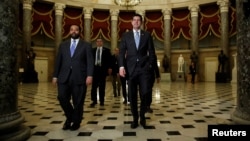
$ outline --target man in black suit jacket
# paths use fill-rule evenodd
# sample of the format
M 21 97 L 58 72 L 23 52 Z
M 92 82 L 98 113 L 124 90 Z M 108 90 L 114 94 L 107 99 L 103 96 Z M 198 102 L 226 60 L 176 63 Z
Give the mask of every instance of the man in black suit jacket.
M 96 41 L 96 43 L 97 47 L 93 49 L 93 56 L 95 64 L 94 69 L 93 82 L 91 92 L 91 98 L 92 102 L 90 106 L 93 107 L 97 104 L 97 89 L 99 86 L 99 97 L 100 105 L 103 106 L 104 104 L 105 93 L 106 81 L 106 76 L 111 74 L 112 71 L 111 66 L 112 65 L 110 61 L 111 61 L 111 53 L 109 48 L 103 47 L 103 40 L 100 38 L 99 37 Z M 99 56 L 98 54 L 99 52 Z
M 142 30 L 141 31 L 140 27 L 142 23 L 142 16 L 138 14 L 135 14 L 132 19 L 133 30 L 125 33 L 124 34 L 121 40 L 120 46 L 119 61 L 119 73 L 123 78 L 127 73 L 129 74 L 128 87 L 128 91 L 130 102 L 131 110 L 133 117 L 133 121 L 130 128 L 134 128 L 138 127 L 138 120 L 140 114 L 140 123 L 144 128 L 146 125 L 146 121 L 145 116 L 147 101 L 150 94 L 152 83 L 150 82 L 151 78 L 150 70 L 151 70 L 156 60 L 155 50 L 152 38 L 150 33 Z M 138 87 L 139 86 L 140 95 L 141 101 L 140 109 L 140 113 L 138 113 L 137 99 Z M 127 68 L 128 73 L 123 66 L 125 66 L 124 62 L 126 62 Z M 137 42 L 137 38 L 140 40 Z
M 148 102 L 147 105 L 147 111 L 148 113 L 152 113 L 153 111 L 150 106 L 151 106 L 153 93 L 153 88 L 155 80 L 156 78 L 158 84 L 160 81 L 160 74 L 159 69 L 157 63 L 157 58 L 151 70 L 151 81 L 150 79 L 151 85 L 151 91 L 149 95 L 149 97 L 147 101 Z
M 70 28 L 71 39 L 65 41 L 60 44 L 56 60 L 55 65 L 52 83 L 58 87 L 58 99 L 61 106 L 64 111 L 66 117 L 66 121 L 63 126 L 63 131 L 68 129 L 73 130 L 77 130 L 80 126 L 82 120 L 83 112 L 83 106 L 86 94 L 87 86 L 92 83 L 92 79 L 94 67 L 94 63 L 92 53 L 92 49 L 91 44 L 87 43 L 80 39 L 80 27 L 77 25 L 72 25 Z M 72 105 L 71 102 L 71 96 L 72 98 Z

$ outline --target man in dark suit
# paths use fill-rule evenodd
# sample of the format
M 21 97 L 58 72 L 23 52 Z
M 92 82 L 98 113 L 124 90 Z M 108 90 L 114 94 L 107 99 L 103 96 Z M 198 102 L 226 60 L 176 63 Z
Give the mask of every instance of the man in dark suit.
M 150 79 L 151 85 L 151 91 L 149 95 L 149 97 L 147 101 L 148 101 L 147 104 L 147 112 L 149 113 L 153 113 L 153 109 L 152 111 L 151 107 L 153 92 L 153 88 L 155 80 L 156 79 L 157 81 L 155 82 L 159 83 L 160 81 L 160 74 L 159 69 L 157 63 L 157 58 L 151 70 L 151 81 Z
M 195 82 L 196 68 L 196 66 L 194 62 L 191 62 L 191 66 L 190 64 L 189 68 L 191 76 L 191 83 L 194 84 Z
M 94 63 L 95 61 L 94 69 L 93 82 L 91 92 L 91 98 L 92 102 L 90 106 L 93 107 L 97 104 L 97 89 L 99 86 L 99 97 L 100 105 L 103 106 L 104 104 L 105 93 L 106 81 L 106 76 L 111 74 L 112 71 L 111 66 L 111 53 L 109 48 L 103 47 L 103 40 L 100 38 L 99 37 L 96 41 L 96 43 L 97 47 L 93 49 Z
M 117 48 L 114 49 L 114 54 L 112 56 L 112 61 L 111 59 L 112 65 L 112 81 L 113 91 L 114 97 L 117 97 L 117 95 L 120 96 L 121 83 L 119 73 L 118 59 L 119 49 Z
M 138 127 L 138 120 L 140 115 L 140 124 L 145 128 L 146 124 L 145 114 L 147 106 L 147 99 L 150 94 L 152 83 L 150 82 L 151 78 L 151 70 L 156 60 L 155 50 L 152 38 L 150 33 L 142 30 L 141 31 L 140 27 L 142 23 L 142 16 L 138 14 L 135 14 L 132 19 L 133 30 L 125 33 L 124 34 L 121 40 L 120 46 L 119 61 L 119 67 L 120 65 L 119 72 L 120 76 L 125 77 L 126 73 L 130 74 L 129 75 L 128 86 L 128 91 L 130 102 L 131 110 L 133 117 L 133 121 L 130 128 L 134 128 Z M 141 102 L 140 109 L 140 113 L 138 113 L 137 96 L 139 87 Z M 124 67 L 125 66 L 124 62 L 126 62 L 127 68 L 127 73 Z
M 72 25 L 70 28 L 71 39 L 65 41 L 60 44 L 56 60 L 55 65 L 52 83 L 58 87 L 58 99 L 61 106 L 64 111 L 66 117 L 66 121 L 63 126 L 63 131 L 68 129 L 73 130 L 77 130 L 80 126 L 82 120 L 83 114 L 83 106 L 86 94 L 87 86 L 92 83 L 92 79 L 94 68 L 94 63 L 92 53 L 92 49 L 91 44 L 87 43 L 80 39 L 80 27 L 77 25 Z M 72 97 L 72 103 L 70 102 Z

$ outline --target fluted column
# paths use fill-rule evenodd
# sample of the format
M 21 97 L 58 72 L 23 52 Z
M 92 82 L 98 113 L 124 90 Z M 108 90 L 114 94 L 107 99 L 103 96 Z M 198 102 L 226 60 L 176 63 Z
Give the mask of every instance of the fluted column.
M 0 141 L 20 141 L 25 140 L 30 137 L 30 130 L 27 126 L 22 125 L 24 121 L 24 117 L 23 117 L 18 109 L 18 92 L 17 69 L 17 58 L 16 54 L 17 50 L 17 46 L 16 41 L 17 41 L 18 25 L 19 0 L 2 0 L 0 6 L 1 11 L 0 14 L 0 35 L 1 33 L 0 40 L 0 53 L 1 55 L 0 60 L 1 68 L 0 79 L 1 77 L 0 86 Z
M 228 17 L 229 5 L 229 0 L 218 0 L 217 3 L 220 7 L 221 21 L 221 47 L 224 53 L 224 54 L 228 56 L 229 55 L 228 52 L 229 48 L 228 44 L 229 45 L 228 41 L 229 35 L 228 37 L 229 32 L 228 25 L 228 19 L 229 21 Z
M 145 10 L 139 9 L 141 10 L 136 10 L 136 13 L 141 15 L 142 17 L 143 24 L 141 25 L 141 29 L 144 29 L 146 27 L 144 26 L 145 24 L 144 20 L 145 22 Z
M 189 6 L 189 10 L 191 11 L 191 29 L 192 33 L 190 34 L 192 34 L 191 43 L 191 47 L 192 51 L 196 51 L 194 52 L 198 53 L 198 40 L 199 42 L 198 35 L 198 27 L 199 29 L 198 22 L 198 16 L 199 6 L 197 5 L 191 5 L 193 6 Z
M 117 44 L 118 38 L 117 38 L 118 36 L 117 30 L 118 18 L 119 10 L 117 9 L 112 9 L 111 11 L 110 9 L 111 19 L 111 51 L 113 52 L 115 48 L 119 47 L 118 46 Z
M 237 15 L 236 13 L 237 29 L 237 99 L 236 108 L 232 115 L 232 119 L 235 123 L 240 124 L 250 124 L 250 95 L 249 97 L 250 91 L 250 72 L 249 55 L 250 41 L 248 35 L 250 35 L 250 27 L 249 23 L 250 23 L 249 9 L 244 9 L 243 6 L 244 0 L 237 0 L 236 3 Z M 246 12 L 246 14 L 243 13 Z
M 26 51 L 29 50 L 30 50 L 31 44 L 31 22 L 32 16 L 31 18 L 32 8 L 33 0 L 23 0 L 23 37 L 22 35 L 23 39 L 22 39 L 23 41 L 21 55 L 21 66 L 25 68 L 26 66 L 25 61 L 26 63 Z
M 85 8 L 83 9 L 84 13 L 84 37 L 85 41 L 90 42 L 91 42 L 91 18 L 93 10 L 93 8 Z
M 166 55 L 168 57 L 170 65 L 169 66 L 170 73 L 172 72 L 171 69 L 171 18 L 172 12 L 170 8 L 166 9 L 163 9 L 162 11 L 164 18 L 164 55 Z
M 63 13 L 65 6 L 65 4 L 59 3 L 55 3 L 55 7 L 54 5 L 55 9 L 55 54 L 57 54 L 59 46 L 62 40 L 62 27 L 63 29 L 62 24 Z

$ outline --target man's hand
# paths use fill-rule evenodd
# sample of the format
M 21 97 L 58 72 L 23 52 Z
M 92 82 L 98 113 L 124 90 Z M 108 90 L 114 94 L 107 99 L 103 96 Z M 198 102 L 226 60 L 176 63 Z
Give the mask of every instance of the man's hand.
M 57 78 L 53 78 L 52 81 L 52 83 L 56 88 L 57 84 Z
M 88 76 L 86 79 L 86 85 L 88 85 L 92 84 L 93 78 L 92 76 Z
M 125 68 L 124 67 L 120 67 L 119 70 L 119 74 L 121 77 L 125 77 L 126 73 Z

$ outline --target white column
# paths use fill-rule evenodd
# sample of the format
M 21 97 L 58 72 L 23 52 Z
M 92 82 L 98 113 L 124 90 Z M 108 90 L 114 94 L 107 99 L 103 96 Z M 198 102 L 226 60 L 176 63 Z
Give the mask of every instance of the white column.
M 62 23 L 63 19 L 62 21 L 65 5 L 66 4 L 59 3 L 55 3 L 54 8 L 55 6 L 55 54 L 57 54 L 59 46 L 62 40 Z
M 118 18 L 119 10 L 117 9 L 112 9 L 110 10 L 111 20 L 111 52 L 113 52 L 115 48 L 119 47 L 118 46 L 117 43 L 118 39 L 117 26 L 118 22 Z
M 85 8 L 83 9 L 84 15 L 84 37 L 85 41 L 90 42 L 91 42 L 91 36 L 90 38 L 91 34 L 91 18 L 93 10 L 93 8 Z

